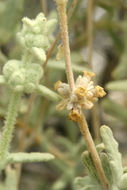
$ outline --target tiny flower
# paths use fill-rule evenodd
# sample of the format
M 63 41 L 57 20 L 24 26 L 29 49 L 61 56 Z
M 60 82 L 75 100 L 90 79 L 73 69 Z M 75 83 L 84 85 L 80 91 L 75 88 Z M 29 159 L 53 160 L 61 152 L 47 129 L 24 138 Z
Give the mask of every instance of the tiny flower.
M 57 90 L 60 95 L 65 98 L 69 97 L 70 91 L 69 85 L 65 83 L 60 82 L 62 81 L 57 81 L 54 86 L 55 90 Z
M 64 55 L 64 51 L 63 46 L 61 43 L 58 47 L 58 51 L 56 57 L 57 62 L 58 61 L 62 59 Z
M 86 88 L 82 87 L 78 87 L 75 91 L 75 93 L 79 98 L 83 98 L 86 94 L 87 96 L 87 92 L 88 93 Z
M 89 76 L 91 78 L 95 76 L 95 73 L 86 71 L 84 70 L 83 72 L 85 76 Z
M 96 94 L 98 97 L 102 97 L 106 95 L 106 93 L 102 87 L 98 86 L 94 87 L 96 88 Z
M 60 86 L 62 83 L 60 80 L 56 82 L 54 86 L 54 89 L 57 90 Z
M 73 121 L 74 122 L 78 121 L 79 117 L 80 119 L 80 115 L 79 111 L 73 110 L 72 110 L 69 115 L 69 119 Z
M 99 86 L 95 86 L 93 81 L 90 79 L 96 75 L 92 72 L 83 71 L 84 75 L 82 77 L 81 75 L 77 78 L 75 83 L 75 87 L 73 91 L 70 90 L 70 86 L 67 84 L 60 81 L 59 81 L 55 84 L 55 88 L 62 97 L 63 99 L 57 107 L 58 110 L 67 109 L 70 113 L 68 118 L 75 122 L 80 118 L 80 111 L 83 109 L 91 109 L 96 101 L 100 98 L 106 95 L 106 93 L 103 88 Z

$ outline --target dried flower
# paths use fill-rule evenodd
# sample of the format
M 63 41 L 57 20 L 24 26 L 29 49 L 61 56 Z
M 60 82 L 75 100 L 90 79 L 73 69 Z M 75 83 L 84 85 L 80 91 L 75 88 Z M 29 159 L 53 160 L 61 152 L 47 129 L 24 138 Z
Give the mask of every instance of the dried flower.
M 57 49 L 58 49 L 58 50 L 56 57 L 57 62 L 58 61 L 62 59 L 64 55 L 64 53 L 63 44 L 60 44 Z
M 96 101 L 100 98 L 106 95 L 106 93 L 103 88 L 97 85 L 98 86 L 95 86 L 93 81 L 90 79 L 96 75 L 92 72 L 83 71 L 83 76 L 80 75 L 76 80 L 75 85 L 75 87 L 73 91 L 70 90 L 69 84 L 63 83 L 60 81 L 59 81 L 55 84 L 55 88 L 62 97 L 63 99 L 57 107 L 58 110 L 67 109 L 70 113 L 68 118 L 75 122 L 79 120 L 80 114 L 81 109 L 91 109 Z

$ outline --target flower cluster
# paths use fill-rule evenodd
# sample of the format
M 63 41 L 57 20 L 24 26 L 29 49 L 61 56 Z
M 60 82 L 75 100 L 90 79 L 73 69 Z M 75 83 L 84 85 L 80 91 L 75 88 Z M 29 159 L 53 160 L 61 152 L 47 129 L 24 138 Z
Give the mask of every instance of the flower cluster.
M 51 42 L 53 37 L 52 34 L 53 31 L 56 24 L 56 19 L 52 19 L 48 20 L 46 19 L 43 13 L 41 13 L 37 15 L 36 19 L 34 19 L 32 20 L 26 17 L 22 19 L 23 23 L 23 27 L 21 31 L 21 32 L 17 33 L 19 34 L 17 35 L 20 42 L 23 47 L 24 49 L 25 47 L 25 51 L 28 50 L 31 55 L 33 55 L 39 59 L 40 61 L 44 61 L 46 60 L 46 56 L 45 52 L 50 46 L 50 42 Z
M 3 74 L 5 82 L 10 86 L 10 88 L 14 90 L 15 91 L 23 91 L 27 93 L 32 93 L 36 89 L 43 74 L 43 69 L 42 71 L 41 65 L 33 63 L 31 63 L 29 67 L 29 65 L 24 65 L 23 66 L 22 61 L 16 60 L 9 60 L 5 65 L 3 69 Z
M 23 23 L 23 27 L 21 31 L 21 32 L 18 33 L 18 38 L 23 48 L 24 52 L 24 54 L 21 61 L 17 60 L 10 60 L 4 65 L 3 70 L 3 79 L 5 83 L 6 84 L 13 90 L 15 91 L 29 93 L 35 92 L 39 84 L 41 78 L 43 74 L 43 70 L 41 64 L 40 66 L 40 61 L 42 62 L 46 60 L 46 53 L 45 51 L 49 48 L 51 39 L 52 37 L 52 32 L 56 23 L 56 19 L 51 19 L 47 21 L 43 13 L 39 13 L 36 18 L 32 20 L 26 17 L 22 19 Z M 36 63 L 35 62 L 35 58 L 36 60 L 37 58 Z
M 79 120 L 81 109 L 91 109 L 93 106 L 94 102 L 95 102 L 100 98 L 106 95 L 106 93 L 103 88 L 97 85 L 96 87 L 91 79 L 95 74 L 91 72 L 83 71 L 83 76 L 79 76 L 76 81 L 75 83 L 75 87 L 73 91 L 70 90 L 69 84 L 63 83 L 60 81 L 56 82 L 55 87 L 55 88 L 61 96 L 63 99 L 57 107 L 58 110 L 67 109 L 70 113 L 68 118 L 75 122 Z

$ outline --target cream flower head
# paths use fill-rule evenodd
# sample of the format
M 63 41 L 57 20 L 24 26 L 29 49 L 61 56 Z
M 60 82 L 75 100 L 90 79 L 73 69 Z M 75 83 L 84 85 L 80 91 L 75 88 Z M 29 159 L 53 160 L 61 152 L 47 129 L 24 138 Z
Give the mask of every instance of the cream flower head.
M 76 80 L 75 85 L 75 87 L 73 91 L 70 90 L 70 88 L 69 84 L 63 83 L 60 81 L 56 82 L 55 87 L 55 88 L 61 96 L 64 99 L 57 105 L 57 109 L 60 110 L 67 109 L 70 113 L 68 118 L 75 122 L 79 120 L 81 110 L 84 109 L 91 109 L 96 101 L 100 98 L 106 95 L 106 93 L 103 88 L 99 86 L 95 86 L 93 80 L 92 82 L 91 78 L 96 75 L 92 72 L 83 71 L 83 76 L 80 75 Z

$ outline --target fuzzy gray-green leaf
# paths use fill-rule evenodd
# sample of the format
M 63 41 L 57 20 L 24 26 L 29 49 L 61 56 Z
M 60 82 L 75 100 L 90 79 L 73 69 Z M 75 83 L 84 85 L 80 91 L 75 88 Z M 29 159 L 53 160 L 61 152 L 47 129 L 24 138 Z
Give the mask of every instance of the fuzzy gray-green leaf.
M 127 92 L 127 80 L 116 80 L 118 81 L 114 81 L 107 84 L 106 87 L 108 90 L 115 91 L 120 91 Z
M 87 169 L 90 177 L 99 183 L 99 180 L 96 169 L 91 156 L 89 152 L 88 151 L 84 151 L 86 152 L 83 152 L 82 156 L 82 160 L 84 165 Z
M 102 164 L 105 174 L 107 178 L 111 185 L 113 183 L 112 174 L 110 166 L 108 157 L 106 153 L 100 153 L 100 156 Z
M 17 190 L 17 180 L 16 171 L 13 169 L 9 169 L 9 171 L 7 171 L 7 175 L 5 183 L 5 190 Z
M 125 78 L 127 75 L 127 55 L 126 51 L 125 51 L 122 56 L 121 59 L 120 63 L 113 72 L 112 74 L 114 78 L 119 79 Z
M 88 176 L 84 177 L 77 177 L 74 181 L 74 190 L 102 190 L 100 186 L 97 186 L 99 185 Z
M 123 175 L 120 181 L 120 186 L 119 184 L 120 190 L 127 190 L 127 173 Z
M 104 125 L 105 126 L 102 126 L 100 130 L 102 139 L 103 139 L 103 143 L 104 143 L 107 154 L 109 159 L 110 165 L 112 171 L 113 181 L 114 184 L 119 184 L 120 179 L 123 173 L 123 171 L 121 155 L 118 150 L 118 144 L 114 138 L 112 132 L 110 128 Z
M 47 66 L 48 67 L 55 70 L 65 70 L 65 65 L 63 61 L 49 60 Z M 74 64 L 72 64 L 72 68 L 74 72 L 79 73 L 80 73 L 84 70 L 89 71 L 91 70 L 87 68 L 86 67 Z
M 18 153 L 13 153 L 9 154 L 8 159 L 8 163 L 18 163 L 33 162 L 44 162 L 49 161 L 55 158 L 54 157 L 52 154 L 48 153 L 24 153 L 20 152 Z
M 116 102 L 115 101 L 108 98 L 104 98 L 104 99 L 101 104 L 104 109 L 105 112 L 114 117 L 120 120 L 125 122 L 126 124 L 127 120 L 127 109 Z
M 0 13 L 0 42 L 3 44 L 7 42 L 8 42 L 9 39 L 13 36 L 16 31 L 17 26 L 20 20 L 23 9 L 24 0 L 15 0 L 17 1 L 12 0 L 4 1 L 5 5 L 3 9 Z
M 35 91 L 39 92 L 37 93 L 48 99 L 52 101 L 55 101 L 56 102 L 60 100 L 61 99 L 59 95 L 48 88 L 42 85 L 38 85 L 37 90 Z

